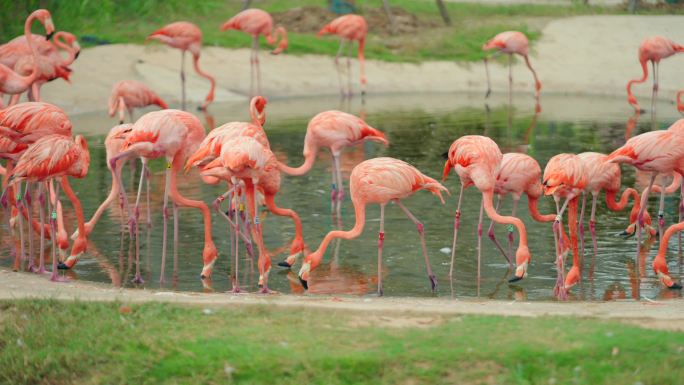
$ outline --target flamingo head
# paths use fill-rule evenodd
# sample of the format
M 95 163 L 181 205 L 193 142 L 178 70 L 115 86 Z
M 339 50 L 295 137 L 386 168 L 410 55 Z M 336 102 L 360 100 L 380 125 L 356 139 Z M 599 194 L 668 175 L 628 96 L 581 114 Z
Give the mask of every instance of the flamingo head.
M 497 39 L 492 39 L 483 45 L 482 49 L 485 50 L 498 49 L 502 49 L 506 47 L 506 43 L 502 41 Z
M 216 248 L 212 241 L 205 244 L 203 252 L 203 256 L 204 266 L 202 270 L 201 277 L 203 279 L 211 277 L 214 265 L 217 258 L 218 253 Z
M 79 169 L 73 176 L 77 178 L 83 178 L 87 175 L 89 168 L 90 160 L 90 156 L 86 139 L 81 135 L 76 135 L 75 142 L 80 146 L 81 152 L 80 156 Z
M 653 268 L 659 279 L 665 286 L 671 289 L 681 289 L 682 287 L 681 285 L 673 281 L 669 273 L 667 265 L 665 258 L 657 255 L 653 262 Z
M 568 290 L 572 287 L 579 283 L 580 279 L 580 275 L 579 268 L 578 266 L 573 266 L 568 273 L 565 280 L 565 289 Z
M 46 40 L 51 39 L 55 32 L 55 28 L 49 11 L 45 9 L 39 9 L 35 11 L 30 15 L 37 19 L 44 25 L 46 33 Z

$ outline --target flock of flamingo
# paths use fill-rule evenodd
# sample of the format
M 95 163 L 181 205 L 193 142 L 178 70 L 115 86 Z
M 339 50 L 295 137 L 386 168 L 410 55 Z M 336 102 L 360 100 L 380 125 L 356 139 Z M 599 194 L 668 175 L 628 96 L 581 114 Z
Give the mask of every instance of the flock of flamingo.
M 348 185 L 357 220 L 350 231 L 331 230 L 313 253 L 305 247 L 301 220 L 295 211 L 278 206 L 275 199 L 282 183 L 281 173 L 297 177 L 310 171 L 320 150 L 327 149 L 332 155 L 332 213 L 339 216 L 345 191 L 339 156 L 346 147 L 368 141 L 391 145 L 384 133 L 354 115 L 334 110 L 321 112 L 309 121 L 303 146 L 304 164 L 295 168 L 280 162 L 271 150 L 265 129 L 267 100 L 260 95 L 259 36 L 264 35 L 276 55 L 288 47 L 286 29 L 275 26 L 269 13 L 256 9 L 243 10 L 220 26 L 221 30 L 240 30 L 253 36 L 250 107 L 251 122 L 228 122 L 207 133 L 198 118 L 185 110 L 185 51 L 191 51 L 195 72 L 212 83 L 201 109 L 205 109 L 214 100 L 215 79 L 200 68 L 201 29 L 188 22 L 175 22 L 153 32 L 147 37 L 181 50 L 182 110 L 170 109 L 160 97 L 139 81 L 125 80 L 115 83 L 109 101 L 109 115 L 118 114 L 120 124 L 112 128 L 105 140 L 107 163 L 113 177 L 109 195 L 87 223 L 80 203 L 68 180 L 87 175 L 90 159 L 87 142 L 81 135 L 73 136 L 70 118 L 59 107 L 40 101 L 40 85 L 59 77 L 68 79 L 80 49 L 74 35 L 56 31 L 48 10 L 35 10 L 25 21 L 24 35 L 0 46 L 0 92 L 11 95 L 10 105 L 0 111 L 0 156 L 7 160 L 1 200 L 13 240 L 14 269 L 46 273 L 45 240 L 52 240 L 51 279 L 60 281 L 59 269 L 73 269 L 87 248 L 87 238 L 107 207 L 117 202 L 129 219 L 125 226 L 136 241 L 136 282 L 142 282 L 139 263 L 140 206 L 145 185 L 149 202 L 149 159 L 163 158 L 166 162 L 163 213 L 163 240 L 160 281 L 164 281 L 170 198 L 174 215 L 174 244 L 178 244 L 178 208 L 191 207 L 201 211 L 204 225 L 203 278 L 210 278 L 218 253 L 213 240 L 211 208 L 204 202 L 183 197 L 177 189 L 177 173 L 196 167 L 204 183 L 228 185 L 226 191 L 211 204 L 230 224 L 234 265 L 232 273 L 233 292 L 241 292 L 237 271 L 242 243 L 250 255 L 252 240 L 257 244 L 260 291 L 267 294 L 271 257 L 265 246 L 259 212 L 263 205 L 273 214 L 290 217 L 296 230 L 287 258 L 277 264 L 290 269 L 304 255 L 298 276 L 306 290 L 313 270 L 319 266 L 332 239 L 352 239 L 363 233 L 367 204 L 380 205 L 378 248 L 378 291 L 381 295 L 385 206 L 395 203 L 417 227 L 431 290 L 437 287 L 426 247 L 423 223 L 401 202 L 419 190 L 428 190 L 443 202 L 447 187 L 402 160 L 385 157 L 365 160 L 353 168 Z M 682 289 L 669 275 L 666 259 L 668 240 L 684 228 L 684 221 L 664 229 L 663 196 L 679 187 L 684 170 L 684 120 L 679 120 L 668 129 L 649 132 L 633 137 L 612 153 L 559 154 L 550 159 L 543 172 L 536 159 L 521 153 L 502 154 L 497 144 L 487 136 L 470 135 L 457 138 L 449 148 L 443 170 L 442 183 L 453 170 L 460 179 L 460 190 L 454 219 L 450 277 L 453 273 L 464 189 L 474 185 L 482 194 L 478 227 L 480 246 L 484 213 L 493 221 L 487 233 L 515 271 L 510 281 L 525 279 L 531 259 L 525 225 L 515 213 L 521 196 L 527 193 L 529 210 L 533 220 L 553 223 L 558 271 L 555 293 L 561 299 L 582 278 L 578 236 L 582 238 L 586 196 L 592 195 L 589 225 L 594 249 L 597 197 L 604 190 L 609 210 L 621 211 L 633 200 L 627 232 L 637 236 L 639 246 L 643 231 L 649 237 L 660 234 L 660 245 L 652 267 L 660 281 L 670 289 Z M 337 34 L 342 40 L 335 60 L 342 94 L 352 94 L 351 82 L 344 86 L 338 60 L 346 43 L 350 54 L 357 41 L 362 94 L 366 85 L 363 50 L 368 26 L 361 15 L 344 15 L 321 28 L 319 34 Z M 658 62 L 684 48 L 663 37 L 647 38 L 638 51 L 644 77 L 628 82 L 628 100 L 639 112 L 640 108 L 631 92 L 632 84 L 647 80 L 647 61 L 654 63 L 653 100 L 658 88 Z M 482 47 L 498 54 L 521 55 L 534 76 L 537 111 L 541 84 L 528 58 L 528 39 L 520 32 L 509 31 L 498 34 Z M 125 161 L 141 159 L 142 169 L 135 202 L 130 204 L 120 176 Z M 640 193 L 631 187 L 621 191 L 621 162 L 651 175 L 650 184 Z M 61 190 L 73 204 L 78 224 L 71 246 L 62 215 Z M 658 229 L 652 227 L 646 204 L 651 190 L 661 193 Z M 492 224 L 509 224 L 508 251 L 495 239 Z M 541 214 L 536 206 L 542 195 L 551 195 L 556 203 L 557 213 Z M 498 213 L 502 198 L 509 193 L 513 198 L 513 211 L 508 217 Z M 157 104 L 162 110 L 147 113 L 134 121 L 133 109 Z M 670 187 L 653 186 L 659 174 L 675 175 Z M 45 36 L 33 35 L 30 28 L 36 19 L 44 26 Z M 572 252 L 572 266 L 566 274 L 564 259 Z M 513 258 L 514 228 L 520 239 Z M 34 237 L 41 237 L 36 264 Z M 230 203 L 227 212 L 220 206 L 225 199 Z M 18 103 L 25 91 L 30 101 Z M 149 203 L 145 222 L 151 222 Z M 567 236 L 563 219 L 567 209 Z M 132 123 L 124 123 L 126 110 Z M 487 69 L 487 97 L 490 91 Z

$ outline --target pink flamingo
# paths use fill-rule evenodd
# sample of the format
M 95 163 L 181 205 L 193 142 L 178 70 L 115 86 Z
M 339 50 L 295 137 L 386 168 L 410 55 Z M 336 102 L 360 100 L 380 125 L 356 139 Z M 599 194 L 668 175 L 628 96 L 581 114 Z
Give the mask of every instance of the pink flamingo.
M 578 200 L 581 193 L 587 186 L 588 180 L 587 176 L 588 172 L 579 156 L 572 154 L 560 154 L 551 158 L 545 168 L 543 177 L 544 195 L 553 195 L 557 205 L 561 198 L 566 199 L 559 211 L 554 226 L 554 237 L 557 237 L 562 226 L 562 216 L 567 206 L 568 209 L 568 224 L 573 255 L 573 266 L 563 280 L 564 271 L 562 251 L 563 247 L 562 237 L 557 238 L 561 241 L 557 245 L 558 280 L 555 290 L 557 295 L 564 299 L 569 289 L 581 280 L 578 241 L 578 222 L 577 218 L 578 210 Z
M 316 251 L 306 256 L 299 272 L 299 277 L 304 288 L 308 290 L 308 283 L 311 272 L 319 265 L 328 246 L 332 240 L 337 238 L 350 239 L 358 237 L 362 232 L 365 225 L 365 208 L 367 204 L 376 203 L 380 205 L 380 225 L 378 247 L 378 294 L 383 295 L 382 274 L 382 252 L 385 235 L 384 230 L 384 210 L 387 203 L 392 202 L 398 205 L 415 225 L 420 236 L 423 255 L 425 260 L 427 273 L 433 293 L 436 288 L 437 282 L 432 271 L 426 248 L 423 224 L 417 219 L 401 201 L 419 190 L 427 190 L 439 197 L 443 204 L 442 192 L 448 193 L 447 189 L 436 180 L 425 175 L 415 168 L 407 163 L 393 158 L 383 157 L 364 161 L 356 166 L 352 171 L 350 178 L 350 187 L 351 199 L 354 206 L 356 221 L 354 227 L 348 231 L 337 230 L 329 232 L 325 237 Z
M 119 198 L 121 188 L 119 184 L 121 169 L 121 161 L 118 161 L 117 167 L 112 169 L 110 165 L 110 160 L 122 152 L 122 148 L 127 136 L 132 130 L 133 124 L 123 124 L 112 127 L 104 141 L 106 152 L 107 166 L 112 174 L 112 186 L 109 194 L 97 209 L 90 220 L 84 224 L 86 235 L 90 234 L 104 212 L 115 200 Z M 80 230 L 76 230 L 71 237 L 73 239 L 77 238 Z M 120 201 L 120 207 L 123 213 L 123 202 Z
M 631 138 L 621 147 L 614 151 L 607 157 L 605 161 L 630 164 L 640 170 L 652 173 L 650 182 L 641 195 L 640 209 L 637 215 L 636 227 L 637 241 L 637 259 L 641 243 L 641 230 L 644 226 L 644 213 L 652 186 L 658 174 L 662 173 L 667 174 L 675 172 L 684 176 L 684 164 L 682 160 L 684 156 L 684 135 L 680 131 L 684 120 L 680 120 L 672 125 L 668 130 L 662 130 L 647 132 Z M 654 261 L 654 269 L 660 280 L 668 287 L 673 287 L 673 281 L 669 278 L 666 265 L 665 269 Z
M 207 79 L 211 85 L 210 90 L 200 108 L 201 110 L 205 110 L 214 99 L 215 85 L 216 83 L 214 77 L 200 69 L 199 64 L 200 52 L 202 44 L 202 32 L 197 26 L 189 22 L 182 21 L 169 24 L 155 31 L 148 36 L 146 40 L 157 40 L 173 48 L 180 49 L 182 53 L 181 58 L 181 70 L 180 74 L 182 89 L 182 108 L 184 111 L 186 104 L 185 71 L 185 52 L 189 50 L 193 57 L 193 63 L 195 71 L 198 75 Z
M 301 166 L 295 168 L 279 163 L 280 170 L 289 175 L 300 176 L 310 171 L 315 161 L 318 151 L 323 148 L 327 148 L 331 153 L 333 158 L 332 177 L 332 188 L 331 197 L 333 210 L 337 209 L 338 215 L 344 196 L 343 180 L 340 165 L 340 155 L 343 149 L 366 141 L 374 141 L 389 145 L 384 133 L 370 126 L 363 120 L 353 115 L 339 111 L 332 110 L 319 113 L 311 119 L 308 125 L 304 143 L 303 153 L 305 160 Z
M 51 56 L 59 49 L 63 50 L 67 53 L 67 57 L 62 59 L 62 64 L 66 66 L 70 65 L 80 55 L 80 46 L 75 35 L 65 31 L 56 31 L 52 36 L 52 40 L 45 36 L 32 34 L 32 42 L 40 56 Z M 10 68 L 13 68 L 19 59 L 25 56 L 31 56 L 31 52 L 25 35 L 21 35 L 0 46 L 0 62 Z
M 318 32 L 317 37 L 327 34 L 332 34 L 340 36 L 340 45 L 337 53 L 335 57 L 335 63 L 338 74 L 339 85 L 341 94 L 345 95 L 340 68 L 339 59 L 342 53 L 345 43 L 349 42 L 349 47 L 347 59 L 348 91 L 347 95 L 352 96 L 351 79 L 351 64 L 350 60 L 355 40 L 358 44 L 358 57 L 360 69 L 360 81 L 362 95 L 365 95 L 365 88 L 367 83 L 364 66 L 365 66 L 364 49 L 365 41 L 368 28 L 366 21 L 362 16 L 350 14 L 338 17 L 331 22 L 327 24 Z
M 670 238 L 676 233 L 681 232 L 684 228 L 684 222 L 679 222 L 679 223 L 671 225 L 665 232 L 663 237 L 661 238 L 657 254 L 653 262 L 653 267 L 660 280 L 664 284 L 670 289 L 682 289 L 682 285 L 673 281 L 669 273 L 667 262 L 666 260 L 667 250 Z
M 519 244 L 516 253 L 516 267 L 515 276 L 508 281 L 513 282 L 523 279 L 527 274 L 527 267 L 531 258 L 527 243 L 527 238 L 525 226 L 519 218 L 510 216 L 502 216 L 497 213 L 493 205 L 493 197 L 496 184 L 495 176 L 503 157 L 497 144 L 489 138 L 484 136 L 468 135 L 460 138 L 453 142 L 448 151 L 448 158 L 444 165 L 443 176 L 443 181 L 445 181 L 453 167 L 462 182 L 454 222 L 454 235 L 452 247 L 451 265 L 449 275 L 453 278 L 453 269 L 458 231 L 460 226 L 461 206 L 463 190 L 473 184 L 482 194 L 482 200 L 478 225 L 478 235 L 481 240 L 482 230 L 483 210 L 491 220 L 498 223 L 514 225 L 519 233 Z M 478 248 L 478 280 L 480 275 L 480 248 Z
M 684 52 L 684 47 L 662 36 L 655 36 L 647 38 L 640 44 L 638 52 L 639 56 L 639 61 L 642 68 L 642 77 L 630 80 L 627 84 L 627 90 L 628 102 L 638 111 L 642 110 L 639 105 L 631 90 L 633 83 L 644 83 L 648 77 L 648 72 L 647 63 L 649 60 L 652 64 L 654 74 L 652 100 L 652 109 L 653 109 L 658 89 L 658 70 L 660 61 L 677 53 Z
M 210 278 L 217 255 L 217 250 L 212 238 L 212 231 L 211 214 L 205 202 L 188 199 L 182 196 L 177 189 L 176 176 L 178 171 L 182 168 L 186 158 L 194 151 L 205 136 L 202 124 L 194 115 L 183 111 L 175 110 L 163 110 L 147 113 L 138 119 L 127 136 L 122 147 L 122 152 L 109 160 L 110 168 L 115 172 L 124 202 L 124 207 L 128 207 L 127 198 L 117 170 L 117 161 L 132 155 L 140 157 L 145 168 L 149 159 L 164 157 L 167 163 L 163 213 L 164 221 L 161 276 L 160 281 L 164 283 L 164 268 L 166 253 L 167 227 L 168 212 L 167 206 L 169 195 L 173 202 L 174 218 L 177 218 L 177 206 L 191 207 L 201 210 L 204 222 L 204 241 L 202 278 Z M 129 214 L 130 231 L 137 230 L 137 222 L 142 185 L 147 173 L 142 172 L 134 212 Z M 136 253 L 137 268 L 135 282 L 142 282 L 139 269 L 139 248 Z M 177 228 L 177 221 L 174 220 L 174 239 L 178 233 Z
M 512 74 L 512 58 L 513 54 L 518 54 L 524 58 L 527 66 L 531 71 L 535 81 L 535 97 L 538 101 L 541 88 L 541 83 L 538 79 L 535 71 L 531 65 L 528 54 L 529 46 L 528 38 L 522 33 L 517 31 L 507 31 L 498 34 L 493 38 L 483 45 L 483 50 L 497 49 L 493 56 L 504 53 L 509 55 L 509 95 L 512 90 L 512 85 L 513 81 Z M 491 88 L 488 67 L 488 59 L 491 58 L 486 56 L 484 60 L 487 78 L 487 89 L 486 98 L 491 94 Z
M 38 63 L 38 54 L 35 47 L 32 42 L 31 26 L 34 20 L 38 19 L 44 26 L 48 37 L 54 32 L 54 26 L 49 12 L 43 9 L 39 9 L 30 14 L 26 20 L 24 26 L 24 33 L 33 58 L 33 67 L 30 75 L 26 76 L 22 76 L 3 64 L 0 64 L 0 93 L 11 94 L 11 95 L 24 93 L 38 77 L 40 73 Z
M 498 213 L 501 201 L 505 195 L 511 194 L 513 199 L 513 204 L 511 216 L 515 217 L 519 201 L 523 193 L 527 194 L 528 198 L 528 209 L 531 217 L 535 220 L 541 222 L 552 222 L 557 216 L 552 214 L 542 215 L 538 209 L 538 200 L 542 196 L 543 192 L 541 181 L 542 171 L 537 161 L 528 155 L 520 153 L 507 153 L 502 155 L 502 160 L 496 176 L 496 183 L 494 189 L 494 194 L 497 195 L 497 201 L 495 209 Z M 488 233 L 489 238 L 494 242 L 497 247 L 512 266 L 512 261 L 509 256 L 512 254 L 512 245 L 514 241 L 513 234 L 513 228 L 509 227 L 508 232 L 508 242 L 509 249 L 508 254 L 506 253 L 496 239 L 493 229 L 495 221 L 491 221 Z
M 74 243 L 69 258 L 58 266 L 55 253 L 54 236 L 53 239 L 53 253 L 52 257 L 53 267 L 51 279 L 58 280 L 57 268 L 72 267 L 86 250 L 87 240 L 84 224 L 84 218 L 81 204 L 69 184 L 68 177 L 84 178 L 87 174 L 90 161 L 90 157 L 85 139 L 79 135 L 73 139 L 62 135 L 54 134 L 40 138 L 22 154 L 9 180 L 9 186 L 22 181 L 42 182 L 61 178 L 61 185 L 72 204 L 76 213 L 80 234 Z M 41 225 L 40 271 L 44 270 L 44 232 L 43 227 L 44 217 L 43 204 L 40 208 Z M 56 234 L 56 227 L 57 212 L 53 211 L 50 219 L 52 234 Z M 56 202 L 59 198 L 59 190 L 56 189 Z M 42 190 L 43 183 L 38 187 Z
M 118 109 L 119 123 L 124 124 L 124 110 L 128 111 L 131 123 L 134 123 L 133 108 L 143 108 L 152 105 L 156 105 L 163 109 L 168 109 L 167 103 L 148 87 L 144 83 L 133 80 L 122 80 L 113 85 L 108 104 L 108 110 L 109 116 L 114 116 Z
M 236 30 L 244 32 L 252 36 L 252 48 L 250 62 L 250 95 L 261 95 L 261 79 L 258 52 L 259 50 L 259 36 L 263 34 L 269 45 L 277 45 L 271 53 L 275 55 L 279 54 L 286 49 L 288 45 L 287 34 L 285 28 L 281 26 L 274 28 L 274 23 L 270 14 L 260 9 L 248 9 L 240 12 L 222 24 L 220 28 L 221 31 Z M 256 94 L 254 90 L 254 79 L 256 75 Z

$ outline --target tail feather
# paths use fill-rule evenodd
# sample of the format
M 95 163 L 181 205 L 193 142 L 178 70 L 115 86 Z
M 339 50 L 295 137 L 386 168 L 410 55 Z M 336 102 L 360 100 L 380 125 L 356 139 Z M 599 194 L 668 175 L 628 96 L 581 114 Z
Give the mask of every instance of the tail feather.
M 444 165 L 442 177 L 442 181 L 445 182 L 452 168 L 451 161 L 448 159 L 447 159 Z
M 372 127 L 365 125 L 361 130 L 362 137 L 368 139 L 377 141 L 387 146 L 389 145 L 389 141 L 386 138 L 385 134 L 381 131 Z
M 604 161 L 611 162 L 626 162 L 630 160 L 635 159 L 637 155 L 634 150 L 634 148 L 630 145 L 625 145 L 610 153 Z
M 168 105 L 167 104 L 161 97 L 157 96 L 154 102 L 154 104 L 158 105 L 160 108 L 164 109 L 168 109 Z
M 450 194 L 449 190 L 437 181 L 431 178 L 427 178 L 427 182 L 422 185 L 421 188 L 428 191 L 437 196 L 440 200 L 443 205 L 445 202 L 441 192 L 445 192 L 448 196 Z
M 195 165 L 195 163 L 203 159 L 208 156 L 210 151 L 209 146 L 204 146 L 199 148 L 196 152 L 189 157 L 185 165 L 184 169 L 186 172 L 190 170 L 189 169 Z

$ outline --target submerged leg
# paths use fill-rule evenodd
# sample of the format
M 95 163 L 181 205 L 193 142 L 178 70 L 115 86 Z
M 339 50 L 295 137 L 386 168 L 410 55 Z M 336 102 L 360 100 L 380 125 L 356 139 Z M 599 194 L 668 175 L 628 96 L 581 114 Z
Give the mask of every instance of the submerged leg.
M 454 218 L 454 230 L 452 246 L 451 255 L 451 260 L 449 273 L 449 277 L 453 279 L 453 270 L 455 258 L 455 254 L 458 234 L 458 232 L 460 225 L 461 207 L 463 192 L 464 188 L 462 183 L 460 189 L 457 207 Z
M 40 236 L 40 259 L 38 268 L 37 273 L 42 274 L 46 273 L 45 266 L 45 225 L 44 227 L 45 219 L 45 209 L 46 201 L 44 192 L 44 188 L 46 189 L 47 182 L 39 182 L 38 198 L 39 204 L 39 209 L 40 227 L 41 231 Z
M 178 277 L 178 249 L 179 227 L 179 215 L 178 205 L 175 203 L 173 203 L 174 230 L 173 251 L 173 274 L 172 276 L 175 283 Z
M 478 224 L 477 227 L 477 238 L 478 236 L 477 245 L 477 277 L 478 297 L 479 295 L 479 290 L 481 278 L 481 257 L 483 225 L 484 205 L 484 196 L 481 201 Z
M 171 160 L 167 158 L 168 166 L 165 172 L 165 185 L 163 201 L 163 226 L 162 247 L 161 266 L 160 279 L 160 283 L 163 283 L 165 279 L 165 264 L 167 247 L 168 231 L 168 196 L 171 179 L 170 175 L 171 171 Z
M 665 221 L 664 218 L 665 194 L 665 187 L 661 188 L 658 215 L 658 233 L 659 239 L 662 239 L 664 232 Z
M 434 274 L 432 270 L 429 258 L 427 252 L 425 239 L 424 232 L 424 227 L 422 223 L 410 212 L 408 208 L 403 205 L 400 200 L 395 200 L 395 202 L 404 212 L 414 224 L 416 227 L 420 237 L 422 250 L 425 261 L 427 274 L 431 285 L 432 292 L 435 292 L 437 287 L 437 282 Z
M 335 168 L 337 183 L 337 193 L 336 212 L 337 216 L 341 221 L 341 208 L 345 193 L 344 191 L 344 187 L 341 169 L 340 158 L 341 154 L 333 155 L 333 160 L 335 164 Z
M 338 75 L 338 79 L 340 94 L 343 97 L 345 97 L 344 87 L 343 86 L 341 70 L 339 60 L 339 59 L 341 55 L 345 42 L 342 38 L 342 40 L 340 40 L 340 45 L 337 53 L 334 60 L 336 69 Z
M 331 214 L 335 214 L 337 208 L 338 190 L 339 186 L 337 178 L 337 169 L 336 171 L 337 162 L 335 159 L 336 155 L 333 153 L 333 160 L 331 166 L 332 170 L 331 171 L 332 178 L 331 187 Z
M 592 241 L 594 256 L 598 255 L 597 254 L 597 242 L 595 225 L 596 223 L 595 214 L 596 216 L 597 195 L 594 195 L 593 198 L 591 213 L 589 225 Z M 583 258 L 583 253 L 582 256 Z
M 57 247 L 56 240 L 57 237 L 53 235 L 57 233 L 57 217 L 56 204 L 52 208 L 50 219 L 51 230 L 53 246 L 52 247 L 52 268 L 51 281 L 60 282 L 66 281 L 65 279 L 60 277 L 58 273 L 58 264 L 56 252 Z M 55 203 L 59 202 L 59 184 L 54 183 L 55 197 Z
M 379 296 L 383 295 L 382 269 L 382 254 L 384 243 L 384 239 L 385 235 L 384 230 L 384 212 L 386 204 L 380 204 L 380 225 L 378 239 L 378 254 L 377 261 L 378 265 L 377 270 L 377 274 L 378 286 L 377 291 Z
M 348 49 L 347 64 L 347 97 L 351 97 L 353 93 L 352 92 L 351 71 L 351 57 L 354 44 L 354 40 L 350 40 Z

